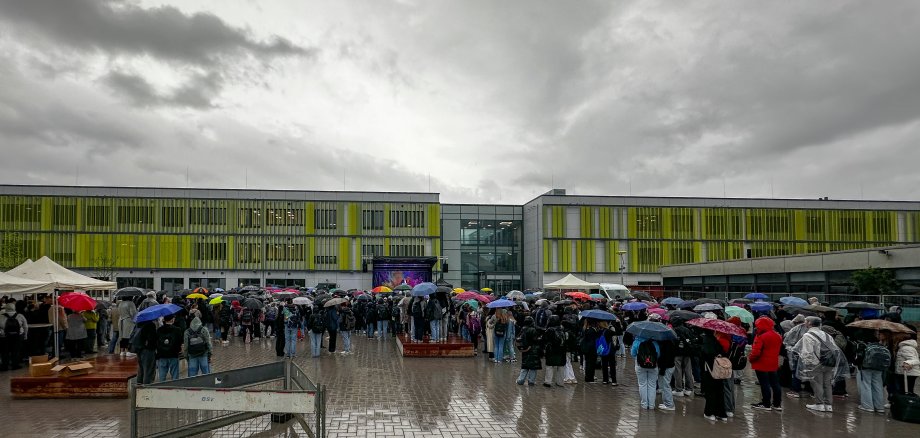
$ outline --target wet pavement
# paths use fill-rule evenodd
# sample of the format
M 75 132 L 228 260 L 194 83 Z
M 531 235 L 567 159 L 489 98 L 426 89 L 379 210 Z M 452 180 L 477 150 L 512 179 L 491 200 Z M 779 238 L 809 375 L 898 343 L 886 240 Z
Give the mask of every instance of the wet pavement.
M 759 390 L 750 374 L 737 391 L 736 416 L 725 423 L 712 423 L 702 417 L 704 401 L 699 397 L 676 398 L 677 411 L 640 411 L 633 363 L 618 360 L 619 387 L 582 383 L 549 389 L 542 386 L 543 371 L 538 372 L 537 387 L 519 386 L 514 382 L 520 370 L 519 364 L 493 364 L 481 358 L 441 359 L 403 358 L 397 355 L 394 339 L 372 340 L 354 335 L 354 355 L 324 354 L 318 361 L 300 354 L 296 361 L 311 377 L 329 388 L 327 423 L 330 437 L 397 437 L 408 436 L 483 437 L 586 437 L 681 436 L 694 437 L 717 433 L 719 437 L 826 437 L 837 436 L 920 437 L 920 425 L 894 421 L 884 415 L 864 413 L 856 409 L 858 396 L 855 381 L 848 380 L 849 400 L 835 400 L 834 414 L 816 413 L 804 409 L 808 399 L 785 399 L 783 413 L 755 411 L 747 407 L 759 398 Z M 4 436 L 17 437 L 121 437 L 129 435 L 129 400 L 12 400 L 9 395 L 9 372 L 0 376 L 0 410 Z M 249 344 L 234 343 L 217 349 L 212 364 L 218 370 L 231 369 L 275 360 L 273 339 Z M 286 428 L 262 433 L 258 436 L 305 436 Z M 234 431 L 235 435 L 264 431 L 266 422 L 253 423 L 247 431 Z M 299 342 L 300 352 L 309 346 Z

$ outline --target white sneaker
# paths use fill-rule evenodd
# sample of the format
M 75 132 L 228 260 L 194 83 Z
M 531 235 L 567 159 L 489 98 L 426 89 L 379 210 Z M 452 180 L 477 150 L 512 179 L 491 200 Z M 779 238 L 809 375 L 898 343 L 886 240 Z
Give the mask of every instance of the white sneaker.
M 682 397 L 684 396 L 684 392 L 682 391 L 675 391 L 671 394 L 675 397 Z
M 823 405 L 823 411 L 826 412 L 832 413 L 833 412 L 833 408 L 832 405 L 826 404 L 827 405 Z
M 728 418 L 732 418 L 734 417 L 734 413 L 732 412 L 727 412 L 726 414 Z
M 714 415 L 710 415 L 708 416 L 704 414 L 704 418 L 711 421 L 716 421 L 716 417 Z
M 135 353 L 127 352 L 126 355 L 127 358 L 132 358 L 138 356 Z
M 675 411 L 676 408 L 672 406 L 673 407 L 669 407 L 663 404 L 659 404 L 658 407 L 658 409 L 666 411 Z
M 685 390 L 684 392 L 684 396 L 690 397 L 691 396 L 694 394 L 692 390 Z
M 812 410 L 818 412 L 824 412 L 824 405 L 818 404 L 807 404 L 806 407 L 807 409 Z

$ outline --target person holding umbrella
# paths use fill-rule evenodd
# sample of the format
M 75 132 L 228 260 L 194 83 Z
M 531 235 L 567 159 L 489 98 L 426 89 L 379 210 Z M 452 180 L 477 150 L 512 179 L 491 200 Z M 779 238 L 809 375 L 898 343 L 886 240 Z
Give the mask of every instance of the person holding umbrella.
M 640 409 L 653 409 L 655 405 L 658 376 L 658 363 L 661 353 L 660 341 L 664 341 L 666 337 L 659 335 L 667 331 L 674 337 L 674 332 L 660 323 L 660 315 L 656 319 L 650 315 L 649 320 L 636 322 L 628 327 L 627 332 L 633 334 L 633 340 L 629 354 L 635 358 L 635 368 L 640 396 Z

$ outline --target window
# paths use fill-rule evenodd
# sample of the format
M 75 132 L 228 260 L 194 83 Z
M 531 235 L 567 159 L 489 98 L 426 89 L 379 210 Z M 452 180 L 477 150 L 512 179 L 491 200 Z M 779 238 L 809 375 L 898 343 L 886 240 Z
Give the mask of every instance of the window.
M 226 243 L 208 242 L 200 242 L 195 245 L 195 259 L 200 260 L 217 261 L 226 260 L 227 252 Z
M 117 223 L 121 225 L 135 224 L 154 223 L 154 208 L 146 206 L 119 206 L 117 210 Z
M 390 245 L 390 256 L 420 256 L 424 255 L 424 245 L 398 245 Z
M 816 240 L 822 240 L 824 230 L 824 226 L 823 219 L 821 215 L 817 213 L 813 213 L 806 216 L 806 233 L 808 238 Z
M 304 226 L 304 209 L 289 209 L 266 209 L 266 225 L 271 226 Z
M 337 221 L 337 210 L 331 209 L 318 209 L 314 211 L 314 223 L 316 229 L 329 229 L 333 230 L 336 229 Z
M 227 221 L 226 212 L 226 208 L 194 207 L 189 208 L 189 225 L 226 225 Z
M 241 208 L 239 211 L 239 224 L 240 228 L 261 228 L 261 210 L 257 208 Z
M 384 256 L 383 245 L 376 245 L 370 244 L 372 245 L 362 245 L 362 254 L 366 256 Z
M 304 261 L 304 244 L 282 244 L 267 244 L 265 255 L 267 261 Z
M 877 213 L 873 218 L 873 224 L 875 240 L 877 241 L 894 240 L 891 230 L 891 221 L 886 213 Z
M 254 243 L 238 243 L 238 261 L 241 263 L 261 263 L 261 245 Z
M 333 265 L 337 264 L 337 257 L 335 256 L 315 256 L 314 259 L 314 263 L 320 265 Z
M 185 220 L 184 207 L 162 207 L 162 227 L 185 227 Z
M 86 226 L 103 227 L 111 225 L 111 207 L 105 206 L 85 206 L 85 214 L 84 223 Z
M 21 204 L 7 203 L 2 205 L 2 210 L 3 214 L 2 218 L 3 222 L 40 222 L 41 217 L 40 210 L 40 204 L 33 203 Z
M 419 227 L 424 227 L 424 211 L 410 211 L 394 210 L 390 212 L 390 226 L 396 228 Z
M 678 264 L 691 263 L 695 262 L 694 255 L 693 246 L 691 242 L 671 242 L 671 257 L 670 264 Z
M 76 226 L 76 206 L 72 205 L 55 205 L 53 208 L 52 224 L 58 226 Z
M 656 233 L 660 231 L 660 221 L 657 213 L 641 213 L 637 215 L 637 228 L 640 233 Z
M 362 228 L 365 230 L 384 230 L 384 212 L 381 210 L 362 210 Z
M 694 238 L 694 217 L 692 211 L 689 209 L 679 209 L 671 214 L 671 230 L 673 236 L 683 238 Z

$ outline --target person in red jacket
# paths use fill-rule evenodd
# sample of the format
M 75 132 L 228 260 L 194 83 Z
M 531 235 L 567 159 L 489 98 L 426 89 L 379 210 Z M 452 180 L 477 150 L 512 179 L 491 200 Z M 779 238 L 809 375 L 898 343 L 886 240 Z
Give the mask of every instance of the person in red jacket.
M 781 403 L 782 395 L 778 377 L 779 359 L 782 338 L 774 329 L 774 321 L 768 317 L 762 316 L 755 321 L 756 336 L 749 357 L 749 361 L 752 368 L 755 372 L 761 387 L 762 399 L 760 403 L 751 405 L 754 409 L 782 411 Z

